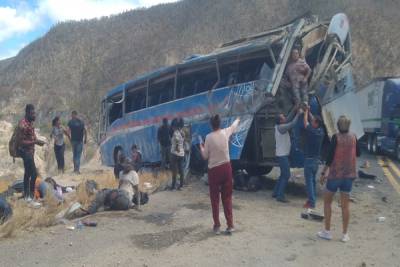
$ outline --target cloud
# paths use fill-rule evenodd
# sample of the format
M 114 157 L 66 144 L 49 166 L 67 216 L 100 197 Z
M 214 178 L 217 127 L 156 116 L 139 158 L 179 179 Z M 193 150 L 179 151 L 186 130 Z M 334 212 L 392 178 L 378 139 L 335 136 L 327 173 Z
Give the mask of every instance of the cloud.
M 51 18 L 54 21 L 60 21 L 77 20 L 97 18 L 110 15 L 115 14 L 141 7 L 149 7 L 157 4 L 175 2 L 178 0 L 103 0 L 99 1 L 89 0 L 71 0 L 67 1 L 61 0 L 43 0 L 39 2 L 39 7 L 40 13 Z
M 39 18 L 35 11 L 27 11 L 17 12 L 17 9 L 9 7 L 0 7 L 0 42 L 5 40 L 16 34 L 24 33 L 28 32 L 32 30 L 36 27 L 39 22 Z

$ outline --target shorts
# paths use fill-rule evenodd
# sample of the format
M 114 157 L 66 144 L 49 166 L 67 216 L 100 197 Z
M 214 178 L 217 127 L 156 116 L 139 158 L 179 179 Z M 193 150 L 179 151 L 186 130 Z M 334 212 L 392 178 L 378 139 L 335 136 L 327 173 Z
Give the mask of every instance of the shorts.
M 336 193 L 340 188 L 340 192 L 343 193 L 350 193 L 352 189 L 353 179 L 345 178 L 341 178 L 343 179 L 328 179 L 326 186 L 326 188 L 329 192 Z

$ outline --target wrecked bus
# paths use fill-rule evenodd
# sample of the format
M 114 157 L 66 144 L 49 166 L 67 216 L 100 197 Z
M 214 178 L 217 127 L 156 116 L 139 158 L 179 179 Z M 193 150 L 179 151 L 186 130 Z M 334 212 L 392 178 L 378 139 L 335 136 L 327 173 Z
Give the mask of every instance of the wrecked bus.
M 275 158 L 274 117 L 279 113 L 288 114 L 294 107 L 290 88 L 285 81 L 285 70 L 291 50 L 295 47 L 300 49 L 301 53 L 312 69 L 309 85 L 310 104 L 312 112 L 322 114 L 328 137 L 335 133 L 335 122 L 339 116 L 344 114 L 352 118 L 352 129 L 360 138 L 363 133 L 354 94 L 351 59 L 351 40 L 349 32 L 349 23 L 345 14 L 337 14 L 330 21 L 319 21 L 316 16 L 303 16 L 273 30 L 244 38 L 224 44 L 208 55 L 193 55 L 176 65 L 163 68 L 136 78 L 109 91 L 103 99 L 101 109 L 101 122 L 99 134 L 101 142 L 101 156 L 103 164 L 112 166 L 119 152 L 128 154 L 133 143 L 138 145 L 143 155 L 143 161 L 149 164 L 156 164 L 160 162 L 160 151 L 157 139 L 157 130 L 164 116 L 170 120 L 178 116 L 184 119 L 191 148 L 185 159 L 185 166 L 197 170 L 204 168 L 198 148 L 199 136 L 203 137 L 211 131 L 208 123 L 211 114 L 220 114 L 222 118 L 222 125 L 227 126 L 237 117 L 241 118 L 240 126 L 230 139 L 230 155 L 234 167 L 244 169 L 251 174 L 260 174 L 267 173 L 277 164 Z M 292 132 L 291 166 L 302 167 L 303 163 L 301 122 Z

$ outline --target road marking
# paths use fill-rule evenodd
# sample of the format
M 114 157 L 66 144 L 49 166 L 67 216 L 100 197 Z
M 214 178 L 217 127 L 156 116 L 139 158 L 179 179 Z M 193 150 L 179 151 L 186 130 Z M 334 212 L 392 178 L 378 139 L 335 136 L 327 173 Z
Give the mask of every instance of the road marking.
M 400 185 L 392 174 L 388 166 L 390 166 L 395 173 L 399 176 L 400 172 L 400 170 L 389 160 L 388 159 L 389 163 L 385 158 L 385 163 L 380 156 L 379 158 L 378 156 L 378 163 L 381 167 L 383 171 L 384 174 L 398 194 L 400 194 Z

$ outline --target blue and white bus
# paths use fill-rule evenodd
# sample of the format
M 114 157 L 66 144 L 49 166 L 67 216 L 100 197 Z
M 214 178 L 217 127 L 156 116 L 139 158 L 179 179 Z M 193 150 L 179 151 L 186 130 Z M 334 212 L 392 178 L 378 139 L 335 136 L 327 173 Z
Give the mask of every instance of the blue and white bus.
M 118 86 L 108 92 L 102 102 L 100 132 L 102 164 L 113 166 L 118 152 L 128 153 L 132 144 L 138 145 L 143 155 L 143 161 L 149 164 L 157 164 L 161 161 L 157 136 L 157 130 L 163 118 L 171 120 L 176 117 L 182 117 L 190 133 L 191 149 L 186 162 L 194 169 L 202 167 L 198 149 L 199 135 L 203 138 L 211 131 L 209 124 L 210 114 L 221 114 L 223 126 L 227 126 L 237 117 L 241 118 L 240 124 L 230 141 L 230 156 L 235 167 L 245 169 L 252 174 L 268 173 L 275 164 L 274 117 L 279 113 L 288 113 L 294 107 L 284 73 L 291 50 L 295 47 L 299 49 L 312 69 L 313 73 L 309 81 L 310 104 L 313 112 L 322 114 L 329 137 L 335 132 L 335 121 L 340 115 L 345 114 L 351 117 L 353 129 L 358 135 L 363 135 L 357 107 L 350 103 L 356 103 L 354 93 L 351 62 L 351 42 L 347 17 L 343 13 L 333 16 L 331 22 L 321 22 L 314 16 L 299 18 L 276 29 L 225 44 L 207 55 L 193 55 L 177 65 L 167 67 L 148 73 Z M 303 163 L 301 143 L 302 130 L 300 125 L 293 133 L 292 166 L 301 167 Z

